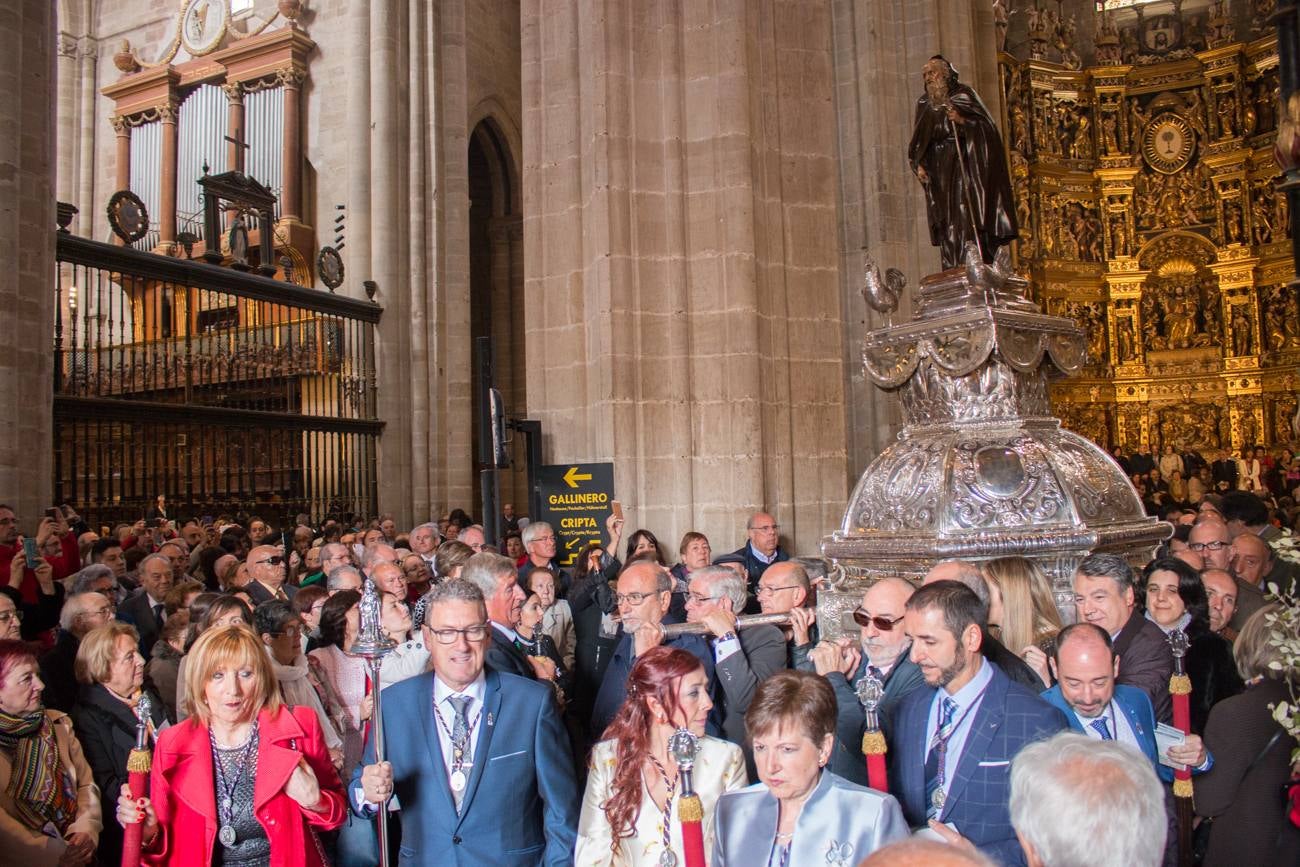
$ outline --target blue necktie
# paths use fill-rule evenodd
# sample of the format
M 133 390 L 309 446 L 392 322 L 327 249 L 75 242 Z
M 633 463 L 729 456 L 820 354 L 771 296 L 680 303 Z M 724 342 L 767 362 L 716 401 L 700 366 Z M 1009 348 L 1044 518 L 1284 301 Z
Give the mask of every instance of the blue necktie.
M 933 805 L 933 795 L 939 784 L 941 753 L 946 753 L 946 741 L 951 735 L 954 727 L 953 720 L 958 704 L 949 697 L 945 697 L 941 704 L 936 732 L 931 741 L 929 755 L 925 764 L 925 789 L 927 816 L 934 817 L 938 812 Z
M 1100 717 L 1089 722 L 1090 727 L 1100 734 L 1102 740 L 1109 741 L 1114 739 L 1111 734 L 1105 717 Z

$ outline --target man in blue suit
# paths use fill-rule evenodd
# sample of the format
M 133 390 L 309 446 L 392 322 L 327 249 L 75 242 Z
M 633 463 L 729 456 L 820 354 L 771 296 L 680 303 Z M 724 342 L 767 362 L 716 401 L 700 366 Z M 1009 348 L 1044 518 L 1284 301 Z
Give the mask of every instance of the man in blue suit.
M 1159 762 L 1155 733 L 1156 724 L 1152 704 L 1143 689 L 1116 683 L 1119 663 L 1109 636 L 1104 629 L 1088 623 L 1075 623 L 1059 632 L 1054 654 L 1049 662 L 1058 684 L 1041 694 L 1044 699 L 1064 712 L 1071 728 L 1100 740 L 1117 740 L 1139 749 L 1152 763 L 1157 774 L 1164 783 L 1173 783 L 1173 769 Z M 1184 743 L 1169 750 L 1169 756 L 1174 761 L 1191 766 L 1195 772 L 1203 772 L 1213 765 L 1198 735 L 1188 735 Z
M 1024 854 L 1010 821 L 1010 763 L 1023 746 L 1068 728 L 1064 714 L 1027 689 L 1015 683 L 979 652 L 988 611 L 972 590 L 957 581 L 939 580 L 922 587 L 907 601 L 904 618 L 906 632 L 912 641 L 910 657 L 920 668 L 926 684 L 907 695 L 898 706 L 892 726 L 890 789 L 897 797 L 911 826 L 926 826 L 947 840 L 967 839 L 984 854 L 1002 865 L 1025 865 Z
M 572 863 L 579 806 L 568 738 L 548 685 L 483 667 L 490 631 L 483 595 L 477 587 L 461 579 L 440 583 L 426 596 L 425 641 L 431 652 L 433 672 L 397 683 L 383 690 L 383 722 L 388 733 L 386 761 L 376 765 L 373 741 L 367 744 L 365 756 L 348 789 L 353 809 L 363 816 L 374 815 L 377 805 L 392 797 L 403 827 L 398 863 L 511 867 L 555 867 Z

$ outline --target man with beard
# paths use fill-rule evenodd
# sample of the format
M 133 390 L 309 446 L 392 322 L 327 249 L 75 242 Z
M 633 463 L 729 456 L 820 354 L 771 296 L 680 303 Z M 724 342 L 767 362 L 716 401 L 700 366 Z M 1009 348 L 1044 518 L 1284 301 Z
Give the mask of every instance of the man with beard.
M 973 88 L 959 82 L 956 70 L 940 55 L 935 55 L 922 67 L 926 93 L 918 99 L 913 133 L 908 152 L 911 167 L 924 188 L 932 245 L 939 246 L 944 269 L 960 265 L 966 243 L 977 242 L 984 261 L 991 263 L 997 248 L 1017 239 L 1018 227 L 1002 141 L 996 125 Z
M 986 608 L 972 590 L 956 581 L 940 580 L 917 589 L 905 605 L 904 624 L 911 642 L 910 659 L 920 667 L 925 683 L 902 700 L 892 724 L 890 792 L 896 795 L 911 826 L 928 826 L 951 843 L 965 838 L 984 854 L 1002 865 L 1026 864 L 1009 817 L 1010 763 L 1023 746 L 1068 728 L 1064 714 L 1027 689 L 1015 683 L 980 653 Z

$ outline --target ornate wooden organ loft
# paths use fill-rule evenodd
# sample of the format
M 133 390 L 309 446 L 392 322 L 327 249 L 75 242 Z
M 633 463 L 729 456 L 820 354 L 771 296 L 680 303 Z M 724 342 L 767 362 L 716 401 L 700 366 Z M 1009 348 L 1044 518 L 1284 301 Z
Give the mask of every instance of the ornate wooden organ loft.
M 1077 319 L 1088 335 L 1088 364 L 1084 375 L 1055 385 L 1052 404 L 1065 425 L 1107 447 L 1229 449 L 1291 441 L 1300 354 L 1300 302 L 1288 284 L 1294 278 L 1285 197 L 1274 191 L 1279 172 L 1273 153 L 1277 119 L 1277 44 L 1266 23 L 1269 3 L 1252 0 L 1246 10 L 1215 2 L 1193 14 L 1160 8 L 1097 15 L 1092 66 L 1080 62 L 1075 21 L 1050 10 L 1027 9 L 1027 37 L 1015 55 L 999 53 L 1003 115 L 1021 230 L 1017 260 L 1047 310 Z

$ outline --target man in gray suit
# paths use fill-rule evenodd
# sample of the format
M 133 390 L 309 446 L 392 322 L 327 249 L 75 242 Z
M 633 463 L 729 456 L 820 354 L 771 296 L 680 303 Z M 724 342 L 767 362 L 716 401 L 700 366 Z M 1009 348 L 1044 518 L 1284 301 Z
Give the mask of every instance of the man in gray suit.
M 748 596 L 746 581 L 729 568 L 711 566 L 691 572 L 686 605 L 687 622 L 704 624 L 708 628 L 715 657 L 715 711 L 719 714 L 721 731 L 726 739 L 744 747 L 746 743 L 744 715 L 760 682 L 786 666 L 786 641 L 780 629 L 771 625 L 757 625 L 736 630 L 737 615 L 744 610 Z

